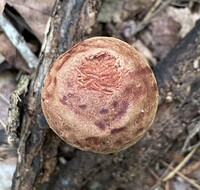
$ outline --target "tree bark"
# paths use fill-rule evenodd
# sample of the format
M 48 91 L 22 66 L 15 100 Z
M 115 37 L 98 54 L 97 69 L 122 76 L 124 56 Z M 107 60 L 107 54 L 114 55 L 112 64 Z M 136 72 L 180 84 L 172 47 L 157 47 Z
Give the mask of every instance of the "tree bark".
M 61 1 L 56 1 L 52 15 L 50 26 L 45 45 L 45 47 L 40 56 L 40 62 L 36 73 L 34 73 L 31 79 L 27 97 L 23 97 L 28 103 L 21 112 L 24 113 L 20 127 L 21 134 L 20 135 L 20 140 L 18 150 L 18 159 L 16 171 L 14 176 L 12 189 L 17 190 L 27 190 L 45 188 L 45 183 L 49 182 L 50 175 L 55 171 L 57 161 L 58 147 L 61 141 L 48 127 L 41 110 L 40 99 L 40 92 L 44 76 L 52 62 L 61 54 L 90 33 L 91 28 L 95 23 L 95 18 L 101 6 L 102 1 L 80 0 L 76 0 L 70 1 L 65 0 Z
M 86 15 L 88 8 L 92 8 L 93 16 L 97 14 L 102 1 L 90 1 L 78 0 L 76 1 L 64 1 L 60 4 L 56 4 L 54 14 L 49 32 L 46 46 L 41 56 L 40 63 L 37 72 L 31 81 L 27 98 L 28 102 L 27 107 L 24 108 L 24 115 L 22 121 L 17 169 L 13 181 L 13 189 L 17 190 L 36 189 L 46 189 L 50 190 L 65 189 L 92 189 L 95 185 L 100 189 L 115 189 L 119 188 L 129 190 L 133 189 L 133 184 L 136 190 L 138 183 L 142 184 L 141 177 L 147 167 L 155 164 L 157 160 L 167 156 L 168 152 L 176 146 L 182 147 L 182 137 L 186 130 L 197 125 L 200 120 L 200 72 L 199 68 L 194 67 L 194 62 L 198 61 L 199 66 L 200 45 L 200 20 L 196 25 L 194 29 L 156 66 L 154 70 L 158 83 L 160 95 L 160 101 L 156 119 L 153 126 L 142 140 L 135 145 L 126 150 L 119 153 L 108 155 L 100 155 L 92 153 L 80 151 L 71 147 L 62 141 L 49 129 L 41 111 L 40 100 L 40 91 L 44 76 L 53 60 L 67 49 L 80 40 L 89 32 L 94 20 L 89 23 L 86 18 L 90 19 L 91 13 Z

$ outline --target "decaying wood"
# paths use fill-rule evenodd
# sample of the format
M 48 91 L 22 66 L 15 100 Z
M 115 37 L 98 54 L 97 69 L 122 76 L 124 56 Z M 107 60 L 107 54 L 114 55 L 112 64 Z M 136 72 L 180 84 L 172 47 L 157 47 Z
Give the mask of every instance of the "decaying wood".
M 50 26 L 50 30 L 45 48 L 43 52 L 38 70 L 30 85 L 27 98 L 28 104 L 24 111 L 24 115 L 21 126 L 21 131 L 17 169 L 13 181 L 13 189 L 17 190 L 36 189 L 88 189 L 92 184 L 98 186 L 102 189 L 115 189 L 119 188 L 130 189 L 136 188 L 139 180 L 148 165 L 154 164 L 156 160 L 166 156 L 173 145 L 186 130 L 192 126 L 195 127 L 198 123 L 200 119 L 199 113 L 200 101 L 200 56 L 200 22 L 197 22 L 195 27 L 155 68 L 155 72 L 159 87 L 160 93 L 160 104 L 155 123 L 152 128 L 140 142 L 125 151 L 111 155 L 100 155 L 76 150 L 60 140 L 48 127 L 42 114 L 40 103 L 40 90 L 44 76 L 49 66 L 56 57 L 86 35 L 94 21 L 88 8 L 92 9 L 93 17 L 96 13 L 100 6 L 100 1 L 90 1 L 78 0 L 76 1 L 63 1 L 55 6 L 55 12 Z M 67 160 L 66 163 L 57 164 L 57 159 L 63 155 Z M 87 15 L 91 22 L 85 22 Z
M 9 107 L 8 118 L 6 126 L 7 140 L 8 144 L 16 148 L 19 144 L 19 140 L 17 136 L 17 130 L 20 124 L 20 111 L 19 104 L 22 103 L 22 99 L 25 97 L 23 97 L 27 91 L 30 78 L 31 77 L 25 74 L 22 74 L 19 79 L 18 84 L 16 88 L 16 90 L 14 90 L 10 98 L 10 103 Z
M 80 41 L 92 26 L 94 22 L 89 22 L 82 26 L 82 18 L 95 21 L 95 18 L 101 5 L 101 1 L 79 0 L 73 1 L 57 1 L 54 10 L 47 39 L 44 50 L 41 55 L 37 73 L 35 75 L 30 84 L 29 92 L 26 98 L 28 102 L 27 106 L 24 110 L 24 114 L 20 128 L 21 133 L 18 151 L 18 159 L 17 168 L 13 180 L 13 185 L 12 189 L 19 190 L 25 190 L 38 189 L 44 182 L 49 181 L 49 177 L 55 169 L 57 158 L 57 150 L 61 140 L 53 133 L 49 129 L 42 114 L 40 103 L 40 91 L 43 79 L 45 74 L 53 60 L 78 41 Z

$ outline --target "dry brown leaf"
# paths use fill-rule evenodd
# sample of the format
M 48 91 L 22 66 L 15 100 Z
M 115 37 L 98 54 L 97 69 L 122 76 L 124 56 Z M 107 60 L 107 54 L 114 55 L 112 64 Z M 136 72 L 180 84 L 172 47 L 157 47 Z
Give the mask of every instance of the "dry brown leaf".
M 180 9 L 175 8 L 171 6 L 167 8 L 167 15 L 171 17 L 177 22 L 181 24 L 180 37 L 182 38 L 194 27 L 196 22 L 199 18 L 200 17 L 199 13 L 192 13 L 190 9 L 187 7 Z
M 163 58 L 176 43 L 178 41 L 179 37 L 179 32 L 181 27 L 180 23 L 176 22 L 172 17 L 166 16 L 160 16 L 153 18 L 151 22 L 152 26 L 152 31 L 153 39 L 152 43 L 154 50 L 154 56 L 159 58 Z
M 53 6 L 56 0 L 42 0 L 44 1 L 38 0 L 33 1 L 31 0 L 17 0 L 19 1 L 11 0 L 7 0 L 7 2 L 10 6 L 14 7 L 25 20 L 30 27 L 33 31 L 33 32 L 41 42 L 43 41 L 45 32 L 46 26 L 48 20 L 51 15 Z

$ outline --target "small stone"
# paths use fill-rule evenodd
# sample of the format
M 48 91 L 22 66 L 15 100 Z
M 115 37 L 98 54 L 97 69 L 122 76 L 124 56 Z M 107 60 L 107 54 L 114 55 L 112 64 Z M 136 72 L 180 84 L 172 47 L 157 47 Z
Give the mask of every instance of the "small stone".
M 193 67 L 195 70 L 199 69 L 199 60 L 197 59 L 196 60 L 195 59 L 193 63 Z

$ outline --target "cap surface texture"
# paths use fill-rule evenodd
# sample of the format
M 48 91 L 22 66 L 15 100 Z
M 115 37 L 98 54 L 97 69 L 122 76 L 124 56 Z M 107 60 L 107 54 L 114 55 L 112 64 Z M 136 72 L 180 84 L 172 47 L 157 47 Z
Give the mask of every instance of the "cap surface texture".
M 136 143 L 145 133 L 149 128 L 154 120 L 158 104 L 158 93 L 157 84 L 153 72 L 141 54 L 130 45 L 120 40 L 109 37 L 93 37 L 79 43 L 63 54 L 54 62 L 45 77 L 41 95 L 41 103 L 44 115 L 49 125 L 57 135 L 61 137 L 67 143 L 79 149 L 93 152 L 106 154 L 120 151 Z

